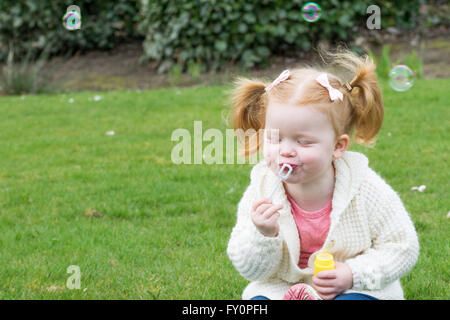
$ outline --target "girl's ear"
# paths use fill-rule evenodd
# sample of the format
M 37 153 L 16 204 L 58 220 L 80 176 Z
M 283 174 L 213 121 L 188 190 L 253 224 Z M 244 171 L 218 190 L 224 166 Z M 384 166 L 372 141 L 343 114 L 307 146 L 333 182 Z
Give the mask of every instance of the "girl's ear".
M 349 137 L 347 134 L 343 134 L 338 138 L 336 143 L 335 143 L 333 155 L 333 159 L 337 159 L 341 157 L 344 153 L 348 147 L 350 138 Z

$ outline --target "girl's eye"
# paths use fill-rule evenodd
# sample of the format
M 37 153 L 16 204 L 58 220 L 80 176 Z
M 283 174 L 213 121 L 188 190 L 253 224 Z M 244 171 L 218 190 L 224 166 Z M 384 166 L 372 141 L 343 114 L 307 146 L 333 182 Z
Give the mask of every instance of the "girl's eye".
M 301 144 L 310 144 L 311 142 L 312 141 L 304 140 L 299 140 L 298 142 Z

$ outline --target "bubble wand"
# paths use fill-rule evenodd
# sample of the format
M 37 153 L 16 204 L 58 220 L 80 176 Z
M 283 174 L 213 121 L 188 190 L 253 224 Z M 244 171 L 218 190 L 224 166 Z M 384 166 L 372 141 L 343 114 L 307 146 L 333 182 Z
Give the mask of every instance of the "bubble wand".
M 282 181 L 288 179 L 293 170 L 292 166 L 288 164 L 283 164 L 279 172 L 279 175 L 280 179 L 277 184 L 274 188 L 269 198 L 270 201 L 272 201 L 274 194 Z M 288 171 L 287 173 L 283 175 L 283 173 L 286 168 L 288 169 Z

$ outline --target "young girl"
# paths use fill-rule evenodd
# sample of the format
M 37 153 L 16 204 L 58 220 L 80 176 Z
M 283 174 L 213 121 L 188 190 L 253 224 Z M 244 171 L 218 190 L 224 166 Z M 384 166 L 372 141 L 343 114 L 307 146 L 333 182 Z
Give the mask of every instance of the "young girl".
M 332 54 L 335 64 L 349 73 L 352 80 L 346 83 L 336 75 L 310 68 L 286 70 L 271 84 L 239 78 L 232 94 L 234 129 L 264 131 L 264 141 L 259 141 L 254 149 L 245 144 L 247 156 L 263 148 L 265 158 L 251 169 L 251 181 L 238 205 L 237 220 L 228 244 L 227 253 L 233 264 L 242 276 L 251 281 L 242 294 L 243 299 L 405 299 L 399 279 L 413 267 L 418 257 L 419 245 L 414 226 L 398 194 L 375 172 L 369 167 L 367 156 L 358 152 L 346 151 L 352 141 L 372 146 L 382 124 L 384 114 L 380 89 L 378 85 L 373 62 L 367 57 L 360 57 L 347 51 Z M 334 255 L 336 269 L 320 272 L 313 277 L 315 256 L 323 250 Z M 293 167 L 292 173 L 278 188 L 271 202 L 268 198 L 278 181 L 280 168 L 286 162 Z

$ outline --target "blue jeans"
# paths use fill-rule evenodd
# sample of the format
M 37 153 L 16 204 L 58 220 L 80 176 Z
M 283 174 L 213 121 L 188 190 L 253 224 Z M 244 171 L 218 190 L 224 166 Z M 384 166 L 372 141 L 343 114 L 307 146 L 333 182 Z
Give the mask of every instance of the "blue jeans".
M 342 294 L 338 296 L 335 297 L 334 300 L 378 300 L 378 299 L 369 295 L 357 293 L 349 293 L 347 294 Z M 249 300 L 270 300 L 270 299 L 264 296 L 260 295 L 253 297 Z
M 264 296 L 260 295 L 253 297 L 249 300 L 270 300 L 270 299 Z
M 342 294 L 335 297 L 334 300 L 378 300 L 378 299 L 372 296 L 364 294 L 358 293 L 349 293 L 347 294 Z

